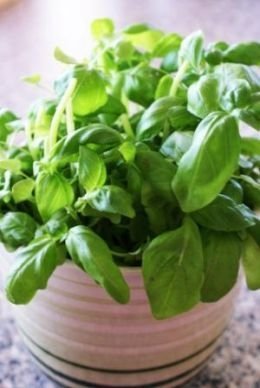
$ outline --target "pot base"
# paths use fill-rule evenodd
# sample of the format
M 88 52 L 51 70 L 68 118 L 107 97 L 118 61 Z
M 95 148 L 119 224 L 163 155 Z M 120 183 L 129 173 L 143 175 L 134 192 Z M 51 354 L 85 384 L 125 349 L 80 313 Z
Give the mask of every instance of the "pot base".
M 27 306 L 16 306 L 14 309 L 20 331 L 26 345 L 43 372 L 63 386 L 71 388 L 82 387 L 121 388 L 134 387 L 167 387 L 172 388 L 183 384 L 199 372 L 215 349 L 217 341 L 229 322 L 238 288 L 236 287 L 218 302 L 211 304 L 200 304 L 190 311 L 170 319 L 158 321 L 152 317 L 144 288 L 140 269 L 122 269 L 123 273 L 131 289 L 131 302 L 126 305 L 117 304 L 83 272 L 71 263 L 67 263 L 57 269 L 50 281 L 46 291 L 38 293 L 34 300 Z
M 66 388 L 80 388 L 84 387 L 93 388 L 131 388 L 150 388 L 154 387 L 175 388 L 183 386 L 183 384 L 193 379 L 203 368 L 214 351 L 213 349 L 207 359 L 195 367 L 179 376 L 174 376 L 163 381 L 158 381 L 147 384 L 125 386 L 127 385 L 116 385 L 116 376 L 115 379 L 115 384 L 113 385 L 96 384 L 85 380 L 81 381 L 64 374 L 45 364 L 36 356 L 32 353 L 27 342 L 27 349 L 28 349 L 33 361 L 44 374 L 51 380 L 55 383 L 59 384 L 59 386 Z

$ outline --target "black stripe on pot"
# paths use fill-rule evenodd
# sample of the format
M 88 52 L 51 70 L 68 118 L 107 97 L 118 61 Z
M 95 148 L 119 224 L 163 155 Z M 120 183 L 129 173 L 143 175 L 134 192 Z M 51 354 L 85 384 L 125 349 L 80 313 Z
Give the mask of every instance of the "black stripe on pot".
M 98 368 L 80 364 L 72 362 L 54 354 L 48 350 L 44 348 L 37 343 L 19 326 L 19 329 L 24 337 L 36 347 L 44 353 L 60 361 L 72 366 L 86 370 L 111 374 L 132 374 L 150 372 L 154 371 L 173 367 L 181 364 L 192 359 L 193 358 L 199 355 L 214 345 L 217 340 L 221 337 L 225 329 L 216 337 L 206 345 L 202 348 L 196 352 L 184 358 L 174 362 L 149 368 L 138 369 L 134 370 L 124 370 L 112 369 Z
M 61 378 L 68 381 L 68 382 L 80 385 L 83 387 L 94 388 L 115 388 L 115 386 L 109 385 L 102 385 L 84 380 L 81 380 L 65 374 L 51 367 L 45 363 L 40 359 L 29 349 L 29 352 L 36 361 L 39 366 L 44 368 L 47 375 L 54 381 L 60 384 L 58 378 Z M 194 367 L 174 377 L 152 383 L 140 385 L 136 385 L 126 386 L 128 385 L 120 386 L 116 386 L 116 388 L 153 388 L 162 387 L 162 386 L 170 383 L 177 382 L 182 379 L 197 371 L 199 371 L 202 366 L 207 362 L 210 357 L 210 355 L 204 358 L 204 360 L 200 362 Z M 48 372 L 51 373 L 49 376 Z M 54 375 L 55 377 L 51 376 Z

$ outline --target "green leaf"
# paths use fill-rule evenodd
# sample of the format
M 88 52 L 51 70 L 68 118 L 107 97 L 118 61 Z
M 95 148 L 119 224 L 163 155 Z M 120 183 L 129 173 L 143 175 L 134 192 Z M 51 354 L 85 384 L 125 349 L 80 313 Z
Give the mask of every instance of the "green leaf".
M 239 238 L 235 233 L 227 233 L 204 231 L 202 233 L 203 251 L 205 266 L 205 277 L 201 292 L 201 301 L 206 303 L 210 302 L 214 302 L 220 299 L 230 291 L 236 283 L 239 271 L 239 265 L 242 248 L 241 240 Z
M 188 36 L 182 41 L 179 52 L 179 65 L 180 65 L 185 61 L 187 61 L 190 65 L 196 69 L 199 68 L 202 59 L 203 53 L 203 49 L 204 39 L 203 35 L 201 31 L 196 31 Z
M 112 36 L 114 32 L 114 24 L 112 20 L 108 18 L 101 18 L 94 20 L 91 24 L 91 33 L 94 38 L 98 40 L 101 39 Z
M 122 155 L 124 159 L 127 163 L 131 163 L 134 161 L 136 153 L 136 145 L 129 141 L 125 141 L 127 142 L 122 143 L 120 147 L 118 149 L 119 151 Z
M 172 97 L 164 97 L 157 100 L 147 109 L 145 111 L 141 118 L 140 122 L 138 123 L 137 130 L 137 135 L 140 140 L 144 140 L 161 132 L 163 125 L 163 123 L 167 120 L 167 116 L 171 107 L 177 102 L 176 98 Z
M 10 211 L 4 215 L 0 220 L 0 238 L 3 243 L 12 248 L 17 248 L 21 246 L 26 245 L 33 239 L 36 229 L 36 223 L 32 217 L 25 213 L 21 212 L 10 212 Z
M 247 80 L 239 79 L 237 80 L 233 80 L 228 83 L 225 88 L 224 93 L 222 93 L 222 95 L 220 103 L 222 108 L 227 111 L 231 111 L 236 108 L 242 108 L 250 104 L 251 96 L 251 88 Z
M 30 199 L 32 195 L 32 192 L 34 188 L 35 184 L 34 180 L 30 178 L 26 178 L 15 183 L 12 188 L 12 195 L 15 202 L 17 203 Z
M 173 79 L 171 75 L 167 74 L 161 78 L 156 89 L 155 96 L 155 100 L 160 99 L 160 98 L 169 96 L 170 91 L 173 81 Z
M 146 214 L 149 221 L 149 228 L 153 235 L 157 235 L 169 230 L 176 228 L 179 224 L 181 219 L 179 210 L 177 207 L 176 199 L 172 197 L 170 201 L 164 198 L 159 190 L 154 189 L 154 185 L 147 180 L 143 180 L 141 188 L 141 198 L 139 199 L 144 208 Z
M 37 229 L 35 237 L 42 237 L 48 235 L 49 235 L 56 241 L 64 241 L 65 237 L 67 236 L 68 228 L 73 225 L 75 221 L 72 218 L 67 212 L 65 209 L 61 209 L 55 213 L 54 214 L 48 221 L 48 222 L 43 225 L 39 228 Z
M 242 137 L 241 140 L 241 149 L 242 153 L 253 156 L 254 155 L 260 155 L 260 139 L 256 137 Z
M 86 272 L 93 279 L 106 289 L 113 299 L 120 303 L 126 303 L 129 301 L 130 293 L 129 288 L 124 279 L 118 267 L 114 262 L 108 246 L 99 236 L 86 227 L 82 226 L 76 226 L 69 231 L 66 241 L 66 247 L 73 261 Z
M 80 116 L 84 116 L 96 111 L 107 102 L 108 97 L 107 96 L 104 81 L 100 73 L 96 70 L 88 70 L 85 66 L 81 65 L 77 65 L 70 69 L 56 81 L 54 85 L 55 90 L 59 96 L 63 95 L 68 86 L 70 80 L 74 78 L 78 81 L 74 92 L 72 96 L 72 103 L 73 113 Z
M 68 55 L 62 51 L 59 47 L 55 47 L 54 54 L 55 59 L 59 61 L 60 62 L 67 64 L 77 64 L 77 60 L 74 58 Z
M 255 181 L 252 177 L 244 175 L 240 175 L 239 179 L 240 179 L 243 188 L 245 200 L 245 204 L 246 203 L 253 208 L 258 208 L 260 205 L 260 182 Z
M 154 317 L 158 319 L 168 318 L 189 310 L 197 304 L 200 300 L 200 291 L 203 280 L 203 258 L 201 240 L 198 228 L 189 218 L 185 218 L 183 226 L 175 230 L 164 233 L 153 239 L 145 250 L 143 256 L 143 274 L 145 286 Z
M 152 187 L 155 194 L 164 199 L 170 203 L 176 203 L 176 200 L 172 191 L 171 187 L 171 183 L 174 176 L 176 172 L 176 167 L 170 162 L 166 160 L 163 156 L 156 152 L 152 151 L 138 151 L 136 157 L 136 164 L 141 172 L 143 177 L 143 180 L 148 182 Z
M 202 208 L 212 202 L 221 191 L 234 172 L 238 165 L 240 149 L 240 139 L 237 122 L 235 118 L 220 112 L 216 112 L 210 114 L 201 121 L 195 132 L 192 144 L 188 151 L 184 154 L 180 161 L 178 169 L 172 184 L 172 187 L 181 207 L 184 212 L 191 212 Z
M 182 37 L 179 35 L 175 33 L 171 33 L 161 37 L 161 38 L 157 43 L 154 48 L 152 53 L 153 57 L 163 57 L 168 54 L 177 49 L 179 49 L 182 41 Z
M 135 68 L 128 72 L 125 79 L 124 90 L 128 99 L 141 105 L 146 107 L 150 105 L 154 101 L 156 89 L 160 79 L 164 75 L 161 71 L 145 64 L 143 64 Z
M 222 194 L 227 197 L 229 197 L 237 204 L 241 204 L 243 201 L 243 189 L 240 183 L 233 179 L 231 179 L 226 185 L 223 190 L 221 194 Z
M 247 108 L 242 109 L 238 109 L 236 112 L 236 114 L 240 120 L 244 121 L 247 124 L 253 128 L 257 130 L 260 130 L 260 103 L 255 103 L 257 104 L 252 104 Z
M 54 242 L 49 237 L 37 238 L 27 247 L 20 251 L 16 260 L 10 271 L 5 284 L 5 290 L 7 297 L 11 303 L 18 304 L 25 304 L 29 303 L 39 289 L 45 289 L 49 278 L 52 274 L 58 264 L 58 253 Z
M 122 102 L 117 98 L 111 95 L 108 95 L 108 99 L 105 105 L 104 105 L 95 113 L 98 114 L 112 114 L 117 116 L 117 117 L 124 113 L 126 113 L 126 109 Z
M 125 41 L 119 41 L 117 44 L 115 49 L 116 49 L 115 53 L 118 61 L 121 62 L 125 61 L 127 62 L 131 62 L 133 58 L 135 50 L 134 47 L 131 42 Z
M 243 64 L 251 66 L 254 65 L 260 65 L 260 43 L 258 42 L 248 42 L 244 43 L 234 44 L 228 47 L 224 53 L 224 58 L 223 58 L 225 62 L 231 62 Z
M 132 199 L 130 195 L 123 189 L 117 186 L 111 185 L 107 185 L 93 191 L 84 196 L 88 204 L 94 209 L 100 212 L 104 212 L 108 213 L 121 215 L 127 217 L 132 218 L 136 215 L 132 205 Z
M 205 59 L 210 65 L 215 66 L 221 63 L 223 59 L 223 52 L 230 46 L 225 42 L 219 41 L 221 42 L 210 43 L 206 50 L 205 49 L 204 57 Z
M 247 81 L 251 88 L 253 92 L 258 92 L 260 87 L 260 78 L 258 74 L 251 68 L 247 66 L 241 64 L 231 63 L 225 63 L 218 66 L 214 66 L 213 73 L 214 74 L 221 79 L 224 85 L 228 85 L 231 81 L 237 81 L 238 79 Z
M 0 140 L 1 142 L 5 142 L 10 132 L 11 132 L 9 127 L 7 126 L 8 124 L 9 123 L 15 120 L 17 120 L 17 118 L 14 114 L 14 113 L 6 109 L 2 108 L 0 110 Z
M 230 232 L 235 231 L 241 231 L 255 224 L 255 215 L 248 207 L 243 204 L 238 204 L 230 198 L 224 195 L 219 194 L 213 202 L 198 211 L 191 213 L 194 220 L 200 225 L 213 230 L 220 231 Z
M 162 60 L 160 68 L 164 71 L 168 73 L 176 72 L 178 69 L 178 50 L 174 50 L 176 51 L 169 52 Z
M 74 193 L 70 183 L 63 176 L 56 172 L 52 173 L 42 171 L 38 176 L 36 182 L 36 188 L 35 193 L 36 203 L 40 214 L 43 220 L 47 220 L 58 210 L 71 205 L 74 199 Z
M 133 24 L 123 29 L 122 32 L 128 35 L 131 34 L 137 34 L 151 30 L 152 27 L 145 23 L 135 23 L 137 24 Z
M 176 162 L 180 162 L 179 161 L 186 152 L 187 152 L 190 147 L 192 143 L 193 136 L 193 132 L 187 131 L 182 132 L 180 131 L 175 131 L 164 141 L 160 149 L 160 151 L 164 156 L 169 158 Z
M 256 215 L 255 221 L 255 225 L 252 226 L 247 229 L 247 231 L 253 238 L 260 247 L 260 217 L 257 217 Z
M 117 146 L 123 142 L 122 136 L 115 130 L 103 124 L 92 124 L 74 131 L 72 134 L 63 137 L 55 146 L 53 150 L 51 155 L 51 159 L 55 161 L 62 160 L 70 157 L 78 153 L 80 145 L 93 144 L 98 145 L 102 147 L 102 149 L 109 149 Z
M 219 110 L 219 102 L 222 91 L 221 83 L 219 78 L 212 74 L 208 74 L 203 76 L 196 82 L 191 85 L 188 90 L 188 110 L 193 114 L 201 118 L 206 117 L 210 113 Z
M 177 105 L 172 107 L 171 107 L 168 112 L 168 117 L 170 125 L 170 126 L 176 130 L 180 130 L 195 129 L 199 122 L 197 117 L 192 114 L 187 110 L 186 106 Z
M 20 160 L 16 159 L 0 159 L 0 170 L 7 170 L 14 173 L 14 174 L 18 174 L 20 171 L 22 166 Z
M 79 153 L 79 181 L 86 191 L 90 191 L 103 186 L 106 180 L 106 168 L 104 162 L 98 154 L 85 146 L 80 146 Z
M 144 24 L 138 24 L 140 25 L 135 25 L 130 27 L 130 28 L 124 30 L 124 37 L 126 40 L 131 42 L 135 47 L 152 52 L 155 48 L 160 40 L 163 36 L 163 34 L 160 30 L 154 29 Z
M 260 288 L 260 248 L 252 237 L 248 235 L 246 240 L 243 241 L 244 246 L 242 258 L 242 263 L 246 278 L 247 285 L 249 289 L 254 290 L 256 290 Z
M 40 83 L 42 78 L 40 74 L 36 73 L 34 74 L 33 74 L 29 76 L 24 76 L 22 79 L 23 81 L 28 83 L 30 84 L 34 84 L 36 85 Z

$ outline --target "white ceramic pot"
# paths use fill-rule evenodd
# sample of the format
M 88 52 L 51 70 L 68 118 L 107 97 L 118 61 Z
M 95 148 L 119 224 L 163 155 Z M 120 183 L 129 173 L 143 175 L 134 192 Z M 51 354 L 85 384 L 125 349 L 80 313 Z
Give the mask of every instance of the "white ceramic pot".
M 140 269 L 123 268 L 123 273 L 131 288 L 131 302 L 127 305 L 120 305 L 115 302 L 83 272 L 71 263 L 67 263 L 58 268 L 49 283 L 48 290 L 39 292 L 33 301 L 27 306 L 15 307 L 15 313 L 21 334 L 29 350 L 42 370 L 54 380 L 70 388 L 77 387 L 174 387 L 187 381 L 199 371 L 212 353 L 220 336 L 229 321 L 237 291 L 237 287 L 215 304 L 201 304 L 189 312 L 168 320 L 156 321 L 151 315 L 143 285 Z

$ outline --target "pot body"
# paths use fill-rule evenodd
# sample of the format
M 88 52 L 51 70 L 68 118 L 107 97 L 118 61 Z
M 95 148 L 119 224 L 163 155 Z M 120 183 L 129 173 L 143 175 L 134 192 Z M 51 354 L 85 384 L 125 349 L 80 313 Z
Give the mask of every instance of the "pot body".
M 70 388 L 77 387 L 175 387 L 188 380 L 199 371 L 212 353 L 220 336 L 229 321 L 237 291 L 237 287 L 215 304 L 200 304 L 192 310 L 177 317 L 165 320 L 157 321 L 152 317 L 144 288 L 140 269 L 122 268 L 123 273 L 131 288 L 131 302 L 126 305 L 117 304 L 83 272 L 71 263 L 67 263 L 56 270 L 49 283 L 47 290 L 39 292 L 33 301 L 28 306 L 16 306 L 14 309 L 18 325 L 23 339 L 36 362 L 46 374 L 56 381 Z

